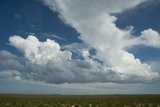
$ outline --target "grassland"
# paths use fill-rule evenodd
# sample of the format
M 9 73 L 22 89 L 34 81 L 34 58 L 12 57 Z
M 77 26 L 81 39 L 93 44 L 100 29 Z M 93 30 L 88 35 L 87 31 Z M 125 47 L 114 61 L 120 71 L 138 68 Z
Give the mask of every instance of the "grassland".
M 160 95 L 106 95 L 88 96 L 70 96 L 52 95 L 47 95 L 49 96 L 41 95 L 0 95 L 0 107 L 160 107 Z

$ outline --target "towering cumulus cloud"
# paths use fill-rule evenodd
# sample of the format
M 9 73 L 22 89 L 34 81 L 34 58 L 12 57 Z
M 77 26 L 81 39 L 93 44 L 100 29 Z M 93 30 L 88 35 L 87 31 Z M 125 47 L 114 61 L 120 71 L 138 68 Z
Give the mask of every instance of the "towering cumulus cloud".
M 122 78 L 126 78 L 126 74 L 132 75 L 136 75 L 146 77 L 146 78 L 154 76 L 151 72 L 150 67 L 150 66 L 146 64 L 142 64 L 140 60 L 135 58 L 132 53 L 128 53 L 125 49 L 137 45 L 142 45 L 156 48 L 160 48 L 160 37 L 159 33 L 151 29 L 146 30 L 141 32 L 141 35 L 138 37 L 134 37 L 132 34 L 132 27 L 129 29 L 125 30 L 117 28 L 114 22 L 118 19 L 114 16 L 110 14 L 113 13 L 118 13 L 123 11 L 129 8 L 131 8 L 142 2 L 146 1 L 144 0 L 133 0 L 135 1 L 121 0 L 118 1 L 114 0 L 103 0 L 99 1 L 95 0 L 80 0 L 82 1 L 76 0 L 44 0 L 43 3 L 47 5 L 51 10 L 59 12 L 59 17 L 66 23 L 70 25 L 76 29 L 81 34 L 79 38 L 83 41 L 88 44 L 95 49 L 96 49 L 97 52 L 95 57 L 98 59 L 102 60 L 105 64 L 102 66 L 108 67 L 117 72 L 123 74 Z
M 48 39 L 47 38 L 46 42 L 40 42 L 35 36 L 31 36 L 31 35 L 29 36 L 25 39 L 24 39 L 19 36 L 11 36 L 9 39 L 9 41 L 12 43 L 10 44 L 14 46 L 18 49 L 23 52 L 26 58 L 32 62 L 40 65 L 45 65 L 51 60 L 56 62 L 61 61 L 70 60 L 71 58 L 71 52 L 67 51 L 60 51 L 60 45 L 52 40 Z
M 1 60 L 1 63 L 6 65 L 1 65 L 14 70 L 13 74 L 12 72 L 7 76 L 22 79 L 26 79 L 46 82 L 49 83 L 55 83 L 57 84 L 66 82 L 71 83 L 79 83 L 110 82 L 114 82 L 118 83 L 125 82 L 139 82 L 152 81 L 152 80 L 157 78 L 159 74 L 155 73 L 151 72 L 151 71 L 150 67 L 146 64 L 141 64 L 140 60 L 139 59 L 135 59 L 133 55 L 123 50 L 109 50 L 105 51 L 101 50 L 102 51 L 98 50 L 97 55 L 98 58 L 98 51 L 100 55 L 100 56 L 106 58 L 104 62 L 106 61 L 110 63 L 110 64 L 105 63 L 103 64 L 98 61 L 91 56 L 88 50 L 83 50 L 81 54 L 84 59 L 85 60 L 76 59 L 72 59 L 72 54 L 71 52 L 66 50 L 62 51 L 60 45 L 54 41 L 49 39 L 43 42 L 39 41 L 35 36 L 30 35 L 25 39 L 19 36 L 11 36 L 9 39 L 11 45 L 14 46 L 24 54 L 24 58 L 20 58 L 9 53 L 5 51 L 1 51 L 1 57 L 5 57 L 5 59 L 13 60 L 13 62 L 4 61 L 2 62 Z M 14 73 L 14 72 L 18 72 L 19 74 L 18 75 Z M 104 56 L 101 54 L 105 54 Z M 105 56 L 107 55 L 108 57 Z
M 7 63 L 10 68 L 21 73 L 20 76 L 24 79 L 30 79 L 38 81 L 43 81 L 49 83 L 62 83 L 66 82 L 71 83 L 79 83 L 110 82 L 114 82 L 118 83 L 125 82 L 142 82 L 158 80 L 159 76 L 158 72 L 152 71 L 153 70 L 148 64 L 142 63 L 139 59 L 135 58 L 133 54 L 125 51 L 133 46 L 142 45 L 156 48 L 160 48 L 160 34 L 152 29 L 142 31 L 140 37 L 135 37 L 132 33 L 132 26 L 128 29 L 120 29 L 116 27 L 115 23 L 117 19 L 115 16 L 111 15 L 111 13 L 119 13 L 129 8 L 131 8 L 146 0 L 41 0 L 44 5 L 48 6 L 51 10 L 59 12 L 59 17 L 67 24 L 75 28 L 80 34 L 79 39 L 81 39 L 84 43 L 88 45 L 89 49 L 85 49 L 81 52 L 83 59 L 72 59 L 72 52 L 67 50 L 62 51 L 59 44 L 52 40 L 48 39 L 44 42 L 39 41 L 37 38 L 31 35 L 26 38 L 26 39 L 19 36 L 11 36 L 9 39 L 11 45 L 15 47 L 19 50 L 24 53 L 24 58 L 21 60 L 15 58 L 12 60 L 16 60 L 17 64 L 15 66 L 19 65 L 19 67 L 11 67 L 9 62 Z M 89 51 L 90 48 L 96 50 L 96 54 L 92 55 Z M 4 52 L 1 52 L 0 55 L 5 54 Z

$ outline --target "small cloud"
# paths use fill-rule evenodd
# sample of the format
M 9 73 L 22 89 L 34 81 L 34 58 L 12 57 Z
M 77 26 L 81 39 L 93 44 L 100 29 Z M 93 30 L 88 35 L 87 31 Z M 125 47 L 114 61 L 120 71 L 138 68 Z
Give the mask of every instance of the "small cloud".
M 91 50 L 92 48 L 88 45 L 84 43 L 70 43 L 72 44 L 62 46 L 61 48 L 63 49 L 70 50 L 72 52 L 82 55 L 82 52 L 86 50 L 87 52 L 87 50 Z
M 14 17 L 16 20 L 23 19 L 22 15 L 18 13 L 17 12 L 14 16 Z
M 20 78 L 20 72 L 15 70 L 6 70 L 4 71 L 0 71 L 0 78 L 17 78 L 18 80 L 18 75 Z
M 21 77 L 20 76 L 16 76 L 15 79 L 17 80 L 21 80 Z
M 42 35 L 47 37 L 48 38 L 52 38 L 64 41 L 66 41 L 66 39 L 62 37 L 58 36 L 55 34 L 42 33 Z
M 89 51 L 88 50 L 84 50 L 82 51 L 82 55 L 84 58 L 88 58 L 90 55 Z

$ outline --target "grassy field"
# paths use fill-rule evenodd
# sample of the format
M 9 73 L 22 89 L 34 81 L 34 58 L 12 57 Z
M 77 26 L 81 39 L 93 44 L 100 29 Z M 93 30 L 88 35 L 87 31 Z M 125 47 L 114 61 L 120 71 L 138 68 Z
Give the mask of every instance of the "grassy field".
M 160 107 L 160 95 L 111 95 L 87 96 L 67 96 L 55 95 L 51 96 L 37 95 L 0 95 L 0 107 Z

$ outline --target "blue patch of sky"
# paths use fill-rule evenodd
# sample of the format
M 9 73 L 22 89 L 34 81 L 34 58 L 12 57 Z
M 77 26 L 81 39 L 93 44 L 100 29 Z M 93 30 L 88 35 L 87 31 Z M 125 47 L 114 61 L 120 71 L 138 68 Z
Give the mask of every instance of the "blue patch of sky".
M 16 49 L 6 43 L 8 43 L 8 38 L 13 35 L 19 35 L 22 37 L 26 38 L 29 34 L 33 34 L 41 41 L 43 41 L 47 39 L 48 38 L 52 39 L 56 39 L 57 42 L 62 45 L 69 44 L 75 42 L 81 42 L 77 37 L 79 36 L 79 32 L 78 34 L 75 29 L 63 23 L 58 16 L 58 13 L 56 12 L 51 11 L 49 8 L 43 5 L 39 2 L 35 0 L 1 0 L 0 3 L 0 15 L 1 13 L 0 22 L 0 50 L 7 50 L 14 54 L 22 55 L 16 50 Z M 59 36 L 62 38 L 64 38 L 64 40 L 55 38 L 55 36 Z
M 122 28 L 120 29 L 125 29 L 127 25 L 128 26 L 134 26 L 134 34 L 135 36 L 139 36 L 141 32 L 142 31 L 151 28 L 154 30 L 159 32 L 160 30 L 160 0 L 149 0 L 145 2 L 138 5 L 136 8 L 127 10 L 124 12 L 119 14 L 115 14 L 116 17 L 118 17 L 118 20 L 116 22 L 117 27 Z M 146 61 L 160 60 L 160 49 L 151 48 L 151 47 L 140 46 L 136 46 L 128 50 L 130 52 L 134 54 L 136 58 L 139 58 L 140 60 L 145 62 Z
M 116 22 L 116 25 L 121 28 L 125 29 L 127 25 L 128 26 L 134 26 L 135 30 L 135 35 L 139 35 L 141 31 L 145 30 L 146 29 L 153 28 L 155 30 L 160 31 L 160 1 L 158 0 L 149 0 L 147 1 L 142 3 L 137 6 L 135 7 L 137 8 L 130 9 L 125 11 L 125 12 L 118 14 L 115 15 L 119 18 L 118 19 Z

